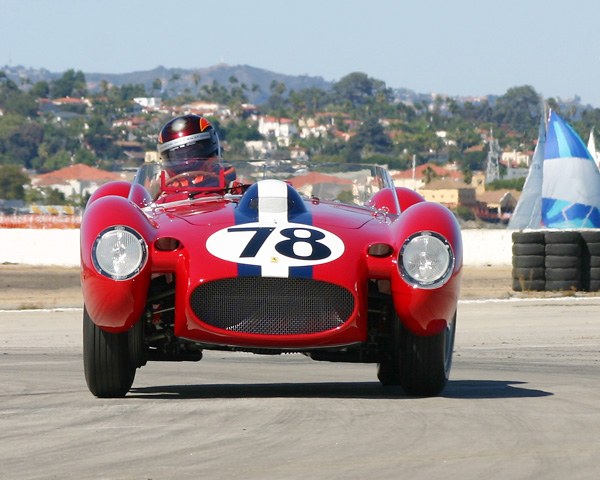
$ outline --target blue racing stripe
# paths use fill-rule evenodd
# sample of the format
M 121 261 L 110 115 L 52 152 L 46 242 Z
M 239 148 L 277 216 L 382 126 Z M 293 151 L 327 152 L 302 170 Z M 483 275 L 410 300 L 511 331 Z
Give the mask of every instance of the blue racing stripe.
M 250 186 L 234 210 L 234 215 L 235 225 L 239 225 L 258 222 L 260 218 L 260 204 L 258 183 Z M 312 215 L 299 194 L 291 185 L 285 184 L 287 188 L 288 202 L 287 221 L 290 222 L 312 226 L 313 222 Z M 262 266 L 239 263 L 237 268 L 239 276 L 262 276 Z M 301 267 L 289 267 L 289 277 L 313 278 L 313 266 L 303 266 Z

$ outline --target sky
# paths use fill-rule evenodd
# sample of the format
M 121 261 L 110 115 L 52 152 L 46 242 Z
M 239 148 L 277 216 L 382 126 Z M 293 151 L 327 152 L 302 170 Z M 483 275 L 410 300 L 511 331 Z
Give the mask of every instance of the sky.
M 465 96 L 502 95 L 511 87 L 529 85 L 545 98 L 571 99 L 578 95 L 583 103 L 600 109 L 600 1 L 596 0 L 362 0 L 305 0 L 294 2 L 286 0 L 193 0 L 106 0 L 89 2 L 81 0 L 0 0 L 0 71 L 4 65 L 46 69 L 59 74 L 69 69 L 89 73 L 125 73 L 150 70 L 158 66 L 189 69 L 210 67 L 221 63 L 252 66 L 283 74 L 319 76 L 328 81 L 336 81 L 353 72 L 362 72 L 392 88 L 407 88 L 417 92 Z

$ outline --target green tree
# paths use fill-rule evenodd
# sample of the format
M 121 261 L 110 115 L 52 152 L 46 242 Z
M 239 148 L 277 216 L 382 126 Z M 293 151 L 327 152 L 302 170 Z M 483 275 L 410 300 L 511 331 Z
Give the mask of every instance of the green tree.
M 85 96 L 87 93 L 86 82 L 84 74 L 80 71 L 76 72 L 72 69 L 65 71 L 60 79 L 55 80 L 51 85 L 51 94 L 52 98 L 57 98 L 70 97 L 79 98 Z
M 65 150 L 62 150 L 48 158 L 48 160 L 44 163 L 43 168 L 46 171 L 52 171 L 60 169 L 71 165 L 71 153 Z
M 30 94 L 35 98 L 48 98 L 50 94 L 50 87 L 47 81 L 41 81 L 35 83 L 31 89 Z
M 85 148 L 79 148 L 75 153 L 73 158 L 75 163 L 79 163 L 91 166 L 95 166 L 98 162 L 98 158 L 91 152 Z
M 523 86 L 509 88 L 506 93 L 498 99 L 494 109 L 493 117 L 496 123 L 501 124 L 508 124 L 518 131 L 521 132 L 537 128 L 539 124 L 539 119 L 541 112 L 542 99 L 532 86 Z
M 153 80 L 152 85 L 152 89 L 154 92 L 158 92 L 161 91 L 162 87 L 162 80 L 159 78 L 157 78 Z
M 388 101 L 392 91 L 386 89 L 385 82 L 368 77 L 365 73 L 355 72 L 344 77 L 333 85 L 333 93 L 337 96 L 338 102 L 345 100 L 349 101 L 355 108 L 372 104 L 376 102 L 379 93 Z
M 20 167 L 13 165 L 2 165 L 0 168 L 0 199 L 11 200 L 23 200 L 25 197 L 25 191 L 24 186 L 30 183 L 29 177 L 24 173 L 22 171 Z

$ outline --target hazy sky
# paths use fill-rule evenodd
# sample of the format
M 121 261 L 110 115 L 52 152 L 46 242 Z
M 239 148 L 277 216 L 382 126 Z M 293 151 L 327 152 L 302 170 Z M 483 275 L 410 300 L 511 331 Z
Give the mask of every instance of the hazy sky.
M 204 68 L 220 63 L 248 65 L 284 74 L 320 76 L 333 82 L 352 72 L 363 72 L 393 88 L 405 87 L 421 93 L 445 93 L 451 95 L 470 95 L 503 94 L 512 86 L 532 85 L 543 97 L 581 98 L 582 102 L 600 108 L 600 0 L 370 0 L 300 0 L 212 0 L 99 0 L 0 0 L 0 68 L 5 65 L 48 69 L 54 73 L 73 68 L 88 73 L 121 73 L 149 70 L 161 65 L 170 68 Z

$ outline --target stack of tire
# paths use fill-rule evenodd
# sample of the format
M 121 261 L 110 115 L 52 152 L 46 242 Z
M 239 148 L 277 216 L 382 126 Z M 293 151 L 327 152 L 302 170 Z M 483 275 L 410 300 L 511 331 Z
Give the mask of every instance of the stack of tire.
M 600 231 L 596 230 L 581 230 L 582 250 L 582 282 L 584 290 L 592 292 L 600 291 Z
M 512 237 L 513 242 L 512 249 L 512 285 L 514 291 L 544 291 L 546 287 L 545 272 L 545 232 L 539 231 L 525 231 L 521 232 L 513 232 Z
M 548 231 L 544 232 L 545 248 L 545 291 L 579 291 L 583 289 L 582 265 L 582 254 L 583 250 L 581 233 L 578 231 Z
M 513 291 L 582 291 L 595 292 L 600 291 L 600 229 L 581 230 L 573 230 L 527 231 L 513 232 L 512 262 L 513 268 L 512 273 Z

